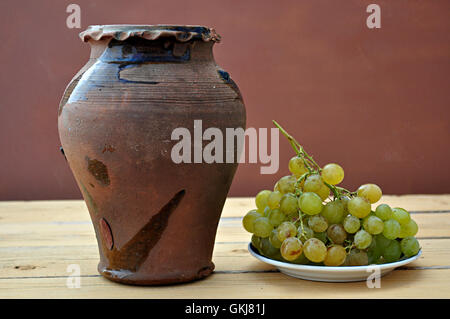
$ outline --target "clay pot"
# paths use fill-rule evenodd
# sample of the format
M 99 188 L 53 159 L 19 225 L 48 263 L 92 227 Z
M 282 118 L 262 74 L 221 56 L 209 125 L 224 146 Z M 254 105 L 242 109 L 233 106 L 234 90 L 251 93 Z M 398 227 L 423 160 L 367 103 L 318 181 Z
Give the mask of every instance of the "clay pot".
M 211 259 L 218 222 L 238 162 L 231 163 L 175 163 L 171 157 L 172 147 L 180 141 L 170 139 L 173 130 L 180 127 L 187 128 L 194 137 L 194 120 L 202 120 L 203 131 L 209 127 L 220 128 L 225 135 L 225 128 L 245 128 L 245 110 L 240 92 L 228 74 L 216 65 L 212 53 L 213 44 L 221 39 L 211 28 L 194 26 L 152 26 L 111 25 L 107 26 L 92 26 L 80 34 L 82 40 L 91 44 L 91 56 L 87 64 L 81 69 L 68 86 L 60 103 L 58 127 L 64 153 L 88 207 L 97 238 L 100 256 L 99 272 L 108 279 L 122 283 L 142 285 L 165 284 L 191 281 L 208 275 L 215 269 Z M 211 142 L 204 141 L 203 146 Z

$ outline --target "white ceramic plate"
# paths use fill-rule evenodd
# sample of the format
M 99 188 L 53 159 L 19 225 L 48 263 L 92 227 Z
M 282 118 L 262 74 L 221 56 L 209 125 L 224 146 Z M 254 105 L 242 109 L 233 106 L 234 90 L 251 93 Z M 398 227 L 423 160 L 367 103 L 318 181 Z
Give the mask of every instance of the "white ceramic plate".
M 369 276 L 374 273 L 373 267 L 375 266 L 379 267 L 381 276 L 383 276 L 390 272 L 396 268 L 410 263 L 415 260 L 421 255 L 422 251 L 420 250 L 417 255 L 397 262 L 370 266 L 342 266 L 338 267 L 324 266 L 318 266 L 294 264 L 278 261 L 264 257 L 254 250 L 250 243 L 248 246 L 249 253 L 261 261 L 274 266 L 281 272 L 287 275 L 298 278 L 315 281 L 332 282 L 343 282 L 366 281 Z

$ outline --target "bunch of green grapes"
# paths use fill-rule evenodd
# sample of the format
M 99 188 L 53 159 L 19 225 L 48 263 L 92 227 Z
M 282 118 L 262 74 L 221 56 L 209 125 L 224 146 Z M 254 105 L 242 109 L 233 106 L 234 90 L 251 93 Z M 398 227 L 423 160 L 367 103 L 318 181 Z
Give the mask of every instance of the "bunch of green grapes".
M 256 208 L 245 215 L 242 221 L 244 228 L 253 235 L 251 240 L 253 247 L 266 257 L 281 261 L 302 264 L 333 266 L 358 266 L 393 262 L 416 255 L 421 248 L 415 236 L 418 231 L 418 225 L 411 217 L 408 211 L 402 208 L 392 208 L 386 204 L 379 204 L 374 211 L 372 205 L 381 199 L 382 191 L 376 184 L 364 184 L 353 192 L 337 185 L 344 180 L 344 170 L 340 165 L 333 163 L 321 167 L 308 155 L 300 144 L 274 121 L 275 124 L 288 139 L 296 154 L 289 162 L 288 167 L 291 174 L 283 177 L 275 183 L 273 190 L 262 190 L 255 197 Z

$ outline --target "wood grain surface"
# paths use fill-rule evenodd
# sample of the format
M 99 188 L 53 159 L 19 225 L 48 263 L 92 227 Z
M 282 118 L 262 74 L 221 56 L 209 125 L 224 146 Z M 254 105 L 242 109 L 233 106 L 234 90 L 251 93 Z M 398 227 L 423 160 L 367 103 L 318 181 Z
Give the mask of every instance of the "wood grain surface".
M 213 260 L 216 266 L 215 272 L 207 279 L 186 284 L 155 287 L 139 287 L 120 285 L 103 278 L 97 273 L 98 250 L 94 233 L 85 204 L 81 201 L 58 201 L 0 202 L 0 298 L 450 298 L 450 195 L 406 195 L 402 196 L 384 196 L 382 201 L 394 206 L 401 206 L 411 211 L 420 228 L 417 236 L 423 248 L 423 254 L 418 260 L 389 274 L 381 279 L 381 289 L 368 289 L 365 282 L 349 283 L 320 283 L 291 278 L 280 273 L 274 268 L 258 261 L 248 253 L 247 246 L 250 236 L 241 226 L 241 217 L 254 206 L 252 198 L 229 198 L 225 205 L 217 235 Z M 80 266 L 81 288 L 68 288 L 67 284 L 70 274 L 67 270 L 72 263 Z

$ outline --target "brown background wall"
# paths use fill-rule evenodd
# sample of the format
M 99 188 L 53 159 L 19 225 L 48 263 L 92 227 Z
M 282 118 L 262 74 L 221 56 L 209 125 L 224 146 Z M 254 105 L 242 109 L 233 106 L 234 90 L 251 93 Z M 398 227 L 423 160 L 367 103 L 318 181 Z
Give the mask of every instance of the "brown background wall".
M 66 84 L 88 58 L 89 48 L 76 37 L 81 30 L 66 28 L 66 6 L 73 2 L 81 5 L 83 30 L 90 24 L 196 24 L 212 26 L 222 35 L 224 41 L 215 47 L 216 62 L 231 74 L 240 87 L 247 107 L 248 127 L 271 127 L 271 119 L 279 120 L 323 164 L 331 161 L 341 163 L 346 171 L 345 185 L 352 188 L 369 181 L 377 183 L 388 193 L 450 193 L 449 153 L 450 59 L 450 1 L 446 0 L 369 0 L 348 0 L 280 1 L 270 0 L 120 1 L 103 0 L 97 1 L 2 1 L 0 7 L 1 52 L 0 100 L 0 200 L 78 198 L 80 194 L 69 169 L 59 151 L 59 140 L 57 132 L 57 107 Z M 277 178 L 287 174 L 286 162 L 292 155 L 287 143 L 281 139 L 281 168 L 277 175 L 260 175 L 257 164 L 240 165 L 230 195 L 252 195 L 259 189 L 271 187 Z M 374 2 L 382 7 L 382 29 L 370 30 L 365 25 L 367 4 Z

